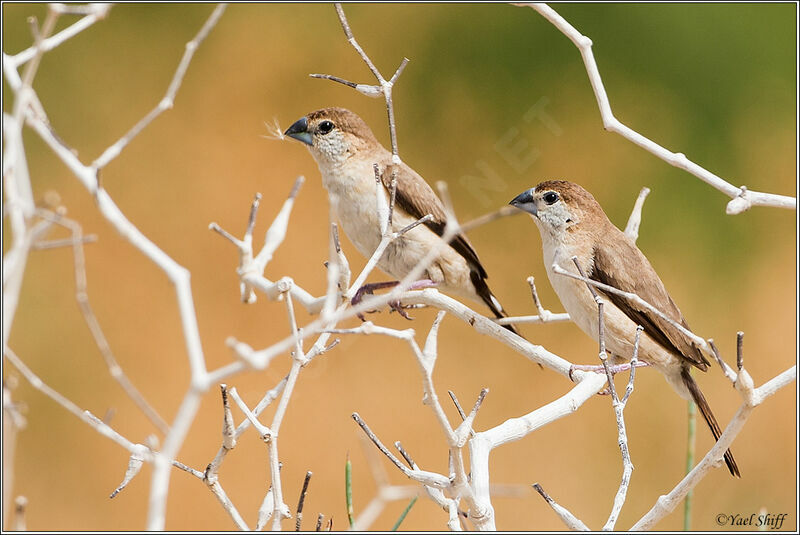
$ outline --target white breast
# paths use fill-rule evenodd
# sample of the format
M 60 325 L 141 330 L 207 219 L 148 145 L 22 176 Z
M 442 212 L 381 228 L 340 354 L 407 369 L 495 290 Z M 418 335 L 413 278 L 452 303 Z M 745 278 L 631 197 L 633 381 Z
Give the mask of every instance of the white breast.
M 543 233 L 542 237 L 543 243 L 543 258 L 547 274 L 551 284 L 564 308 L 569 314 L 571 319 L 587 334 L 594 339 L 598 339 L 598 329 L 597 306 L 588 288 L 584 282 L 554 272 L 552 265 L 556 264 L 565 270 L 576 274 L 577 270 L 572 258 L 576 254 L 563 244 L 557 244 L 553 238 Z
M 379 244 L 381 239 L 380 228 L 377 213 L 374 174 L 363 166 L 346 165 L 335 167 L 327 172 L 321 168 L 323 184 L 328 192 L 333 213 L 347 237 L 356 247 L 361 254 L 368 258 L 372 255 Z M 372 181 L 365 177 L 372 175 Z

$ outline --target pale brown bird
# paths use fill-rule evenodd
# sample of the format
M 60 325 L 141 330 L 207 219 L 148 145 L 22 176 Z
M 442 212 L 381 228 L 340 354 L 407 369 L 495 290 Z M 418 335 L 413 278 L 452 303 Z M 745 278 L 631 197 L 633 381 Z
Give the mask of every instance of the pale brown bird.
M 518 195 L 510 204 L 530 213 L 539 229 L 542 239 L 544 263 L 550 282 L 571 319 L 588 335 L 598 341 L 598 306 L 584 282 L 555 272 L 553 264 L 576 274 L 573 257 L 577 257 L 579 265 L 588 278 L 636 295 L 688 330 L 688 324 L 650 263 L 632 240 L 612 224 L 594 197 L 579 185 L 565 181 L 546 181 Z M 710 364 L 701 348 L 689 337 L 667 321 L 651 311 L 623 297 L 597 288 L 604 300 L 605 341 L 607 350 L 618 362 L 631 359 L 637 325 L 644 327 L 639 346 L 639 359 L 658 369 L 681 396 L 696 403 L 716 441 L 720 437 L 721 431 L 708 403 L 690 373 L 692 366 L 706 372 Z M 723 457 L 731 474 L 739 478 L 740 473 L 731 451 L 727 449 Z
M 444 233 L 447 218 L 443 204 L 424 179 L 405 163 L 393 163 L 392 154 L 381 145 L 367 124 L 353 112 L 342 108 L 325 108 L 311 113 L 299 119 L 286 130 L 285 135 L 305 143 L 318 165 L 332 204 L 332 210 L 345 233 L 361 254 L 369 259 L 381 240 L 381 226 L 376 208 L 374 163 L 378 165 L 387 203 L 393 174 L 396 173 L 396 199 L 392 222 L 393 230 L 397 231 L 430 213 L 432 219 L 416 227 L 392 242 L 378 262 L 380 269 L 398 280 L 404 278 L 418 264 Z M 497 318 L 507 317 L 505 311 L 486 284 L 487 273 L 466 236 L 459 233 L 441 253 L 438 258 L 427 267 L 425 277 L 447 292 L 484 302 Z M 509 324 L 508 330 L 516 332 Z

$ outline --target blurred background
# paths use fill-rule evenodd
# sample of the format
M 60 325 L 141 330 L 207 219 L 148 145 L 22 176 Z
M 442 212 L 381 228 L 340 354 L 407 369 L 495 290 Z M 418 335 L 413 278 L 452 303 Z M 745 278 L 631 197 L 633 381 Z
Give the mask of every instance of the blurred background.
M 796 357 L 796 211 L 758 207 L 735 217 L 724 214 L 728 197 L 616 135 L 606 133 L 579 53 L 568 39 L 533 10 L 505 5 L 344 5 L 356 38 L 387 77 L 406 56 L 411 60 L 394 90 L 400 156 L 431 182 L 445 180 L 462 221 L 492 211 L 543 179 L 568 178 L 591 190 L 615 224 L 623 228 L 640 188 L 650 187 L 638 241 L 697 334 L 714 338 L 729 363 L 735 362 L 736 331 L 745 331 L 745 364 L 758 385 L 794 364 Z M 157 119 L 103 171 L 103 185 L 131 221 L 191 273 L 197 316 L 209 370 L 232 362 L 224 340 L 230 335 L 261 349 L 289 334 L 284 305 L 261 298 L 251 307 L 239 302 L 236 249 L 206 227 L 213 221 L 241 237 L 254 193 L 264 193 L 256 231 L 257 243 L 300 174 L 307 176 L 293 212 L 289 233 L 265 273 L 272 280 L 288 275 L 316 296 L 325 290 L 327 203 L 316 165 L 301 143 L 265 139 L 273 119 L 284 129 L 307 112 L 326 106 L 346 106 L 362 116 L 386 146 L 390 146 L 383 101 L 307 74 L 320 72 L 373 84 L 370 72 L 346 41 L 332 5 L 231 5 L 193 58 L 173 108 Z M 796 196 L 796 5 L 579 5 L 557 4 L 555 9 L 589 38 L 615 114 L 624 123 L 738 186 Z M 318 512 L 334 518 L 334 529 L 345 529 L 344 463 L 350 453 L 356 515 L 377 492 L 358 429 L 349 416 L 357 410 L 386 444 L 400 440 L 423 469 L 447 472 L 447 449 L 432 412 L 421 403 L 421 375 L 405 342 L 381 337 L 343 336 L 340 346 L 302 371 L 280 434 L 285 500 L 294 509 L 306 470 L 313 470 L 303 528 L 312 529 Z M 88 164 L 157 104 L 164 94 L 185 47 L 213 10 L 213 5 L 116 5 L 106 19 L 44 56 L 34 86 L 56 131 Z M 173 291 L 165 276 L 114 231 L 98 213 L 90 195 L 34 134 L 25 132 L 35 197 L 56 191 L 72 217 L 100 240 L 86 247 L 89 296 L 113 350 L 125 372 L 169 422 L 188 386 L 189 370 Z M 29 498 L 27 524 L 33 530 L 143 530 L 151 471 L 148 465 L 121 495 L 109 501 L 127 466 L 128 454 L 21 381 L 12 396 L 26 405 L 27 426 L 18 436 L 13 493 Z M 528 485 L 537 482 L 595 530 L 605 522 L 622 472 L 611 400 L 597 395 L 575 413 L 492 453 L 492 482 L 522 485 L 522 497 L 494 499 L 498 530 L 561 530 L 564 526 Z M 31 253 L 9 345 L 45 382 L 95 415 L 113 414 L 110 425 L 138 443 L 156 431 L 111 378 L 76 305 L 71 251 L 65 248 Z M 782 529 L 797 528 L 797 397 L 794 383 L 756 410 L 732 447 L 744 477 L 734 481 L 723 467 L 706 477 L 694 491 L 693 529 L 716 530 L 718 513 L 790 513 Z M 491 389 L 475 422 L 479 431 L 530 411 L 567 392 L 571 384 L 449 316 L 442 325 L 435 381 L 441 398 L 450 389 L 469 407 L 483 386 Z M 625 413 L 635 469 L 618 527 L 625 530 L 680 480 L 685 469 L 686 405 L 655 371 L 643 369 Z M 543 270 L 538 232 L 529 217 L 513 216 L 471 231 L 470 238 L 490 274 L 489 286 L 514 315 L 535 314 L 525 278 L 534 274 L 545 308 L 562 311 Z M 249 431 L 221 467 L 220 481 L 251 527 L 269 482 L 265 446 Z M 236 527 L 199 479 L 172 472 L 166 529 L 221 530 Z M 201 471 L 220 448 L 221 403 L 215 388 L 207 394 L 178 459 Z M 572 323 L 522 326 L 526 338 L 575 363 L 596 363 L 597 346 Z M 45 18 L 45 5 L 3 4 L 3 53 L 17 53 L 32 43 L 26 17 Z M 287 373 L 290 359 L 284 355 L 263 372 L 238 375 L 227 382 L 252 406 Z M 740 406 L 740 398 L 716 367 L 697 378 L 723 426 Z M 410 511 L 402 529 L 445 529 L 446 514 L 425 498 Z M 436 312 L 422 309 L 411 323 L 385 311 L 370 318 L 381 325 L 415 329 L 423 341 Z M 371 528 L 388 530 L 408 502 L 391 503 Z M 682 529 L 682 507 L 658 524 L 661 530 Z M 713 443 L 701 420 L 696 443 L 701 456 Z M 346 239 L 343 246 L 355 271 L 365 262 Z M 383 458 L 391 482 L 406 485 L 406 479 Z M 10 111 L 14 101 L 4 80 L 3 110 Z M 18 373 L 4 364 L 3 378 Z M 64 16 L 57 30 L 76 19 Z M 4 252 L 11 235 L 3 228 Z M 300 310 L 302 324 L 314 320 Z

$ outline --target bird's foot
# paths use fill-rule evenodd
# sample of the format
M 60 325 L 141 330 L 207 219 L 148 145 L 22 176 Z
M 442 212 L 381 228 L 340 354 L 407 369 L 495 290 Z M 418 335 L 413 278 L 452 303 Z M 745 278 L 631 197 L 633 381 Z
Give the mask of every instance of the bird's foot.
M 587 371 L 604 374 L 606 373 L 604 365 L 580 365 L 572 364 L 568 373 L 570 380 L 574 381 L 573 372 L 577 370 L 580 371 Z M 624 371 L 630 370 L 631 365 L 630 362 L 616 365 L 609 365 L 609 370 L 612 375 Z M 635 367 L 645 367 L 650 365 L 647 362 L 637 360 Z M 604 391 L 599 393 L 602 395 L 609 393 Z
M 363 300 L 364 295 L 373 295 L 375 290 L 393 288 L 399 285 L 400 281 L 386 281 L 382 282 L 364 284 L 358 289 L 351 300 L 351 305 L 355 306 Z M 405 312 L 405 309 L 412 308 L 417 308 L 417 305 L 404 305 L 398 300 L 393 300 L 388 303 L 390 307 L 390 312 L 395 311 L 407 320 L 413 319 Z M 414 282 L 409 286 L 408 290 L 416 290 L 438 286 L 436 283 L 428 279 L 423 279 Z M 356 315 L 363 321 L 367 321 L 362 313 Z M 377 310 L 372 310 L 367 313 L 372 313 L 377 312 Z
M 409 308 L 413 308 L 415 305 L 404 305 L 398 300 L 393 300 L 388 303 L 390 308 L 390 312 L 397 312 L 399 315 L 408 320 L 414 319 L 403 309 Z

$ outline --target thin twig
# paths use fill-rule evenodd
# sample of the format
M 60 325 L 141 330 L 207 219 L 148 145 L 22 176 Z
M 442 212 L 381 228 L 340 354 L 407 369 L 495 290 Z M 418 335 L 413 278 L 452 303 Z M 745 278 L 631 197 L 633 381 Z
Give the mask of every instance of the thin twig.
M 187 43 L 184 54 L 175 72 L 165 95 L 155 108 L 130 129 L 126 134 L 115 143 L 110 146 L 93 162 L 92 167 L 97 170 L 102 169 L 122 152 L 125 147 L 148 125 L 163 112 L 173 107 L 175 97 L 181 85 L 186 72 L 196 50 L 216 24 L 228 5 L 218 4 L 201 29 L 191 41 Z
M 624 234 L 630 238 L 635 243 L 638 238 L 639 229 L 641 221 L 642 211 L 643 205 L 646 198 L 650 192 L 649 188 L 643 186 L 636 200 L 631 214 L 625 227 Z
M 336 12 L 343 30 L 348 41 L 368 67 L 378 82 L 378 86 L 370 86 L 363 84 L 356 84 L 335 76 L 323 74 L 312 74 L 311 77 L 331 80 L 348 86 L 358 90 L 364 94 L 373 97 L 383 93 L 386 104 L 389 126 L 393 158 L 395 164 L 400 163 L 397 140 L 392 93 L 392 88 L 408 63 L 409 59 L 405 57 L 389 81 L 383 76 L 356 40 L 351 29 L 341 4 L 335 3 Z
M 378 449 L 387 457 L 405 474 L 408 470 L 382 443 L 363 420 L 357 412 L 353 412 L 351 416 L 354 420 Z
M 625 392 L 622 399 L 619 398 L 615 389 L 611 388 L 612 398 L 612 404 L 618 429 L 618 443 L 621 453 L 623 465 L 623 471 L 620 484 L 614 499 L 613 506 L 603 530 L 608 531 L 614 530 L 621 510 L 625 502 L 630 481 L 634 466 L 631 459 L 624 416 L 624 409 L 634 389 L 635 370 L 638 357 L 640 338 L 643 326 L 637 326 L 634 343 L 633 354 L 631 360 L 630 375 Z M 613 378 L 609 375 L 609 384 L 613 385 Z
M 744 359 L 743 352 L 743 342 L 744 332 L 737 332 L 737 369 L 741 371 L 744 367 L 743 360 Z
M 532 484 L 532 486 L 554 511 L 569 529 L 580 531 L 591 531 L 581 520 L 576 517 L 568 510 L 553 500 L 544 490 L 539 483 Z
M 14 530 L 20 532 L 27 531 L 26 516 L 26 512 L 28 504 L 28 499 L 24 496 L 17 496 L 14 501 Z
M 42 217 L 69 230 L 72 234 L 71 244 L 73 248 L 73 256 L 75 288 L 75 297 L 82 315 L 109 371 L 110 376 L 120 385 L 125 393 L 151 422 L 165 435 L 169 433 L 170 427 L 151 404 L 146 399 L 127 376 L 117 360 L 113 352 L 90 302 L 88 293 L 85 256 L 83 246 L 83 236 L 80 224 L 63 216 L 40 209 L 36 212 Z
M 462 420 L 462 421 L 466 420 L 466 414 L 463 410 L 454 392 L 449 389 L 447 392 L 456 408 Z
M 312 475 L 312 471 L 307 471 L 304 480 L 296 512 L 296 516 L 295 531 L 300 531 L 302 521 L 304 504 L 310 479 Z

